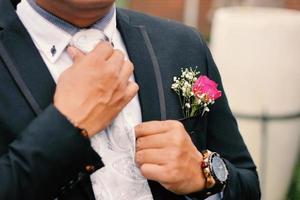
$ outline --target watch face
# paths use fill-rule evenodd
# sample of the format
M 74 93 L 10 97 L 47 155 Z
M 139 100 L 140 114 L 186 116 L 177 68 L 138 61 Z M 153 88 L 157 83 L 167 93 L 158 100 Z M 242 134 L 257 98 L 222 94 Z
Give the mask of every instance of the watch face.
M 219 156 L 214 156 L 211 161 L 212 169 L 214 174 L 219 181 L 223 182 L 227 180 L 228 173 L 224 162 Z

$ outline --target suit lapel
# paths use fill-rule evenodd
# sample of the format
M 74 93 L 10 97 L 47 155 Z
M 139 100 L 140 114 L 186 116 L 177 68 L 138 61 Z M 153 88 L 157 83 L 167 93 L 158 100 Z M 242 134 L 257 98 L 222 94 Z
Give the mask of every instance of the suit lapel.
M 139 25 L 135 25 L 131 24 L 128 16 L 123 10 L 119 9 L 117 11 L 117 18 L 118 30 L 120 31 L 129 55 L 130 59 L 133 63 L 135 68 L 134 73 L 136 81 L 140 88 L 139 93 L 140 105 L 141 103 L 142 117 L 143 121 L 158 120 L 166 120 L 165 101 L 164 94 L 163 90 L 161 77 L 158 62 L 154 52 L 148 35 L 146 30 L 144 26 Z
M 55 88 L 55 83 L 33 42 L 30 36 L 20 21 L 16 14 L 14 9 L 8 0 L 0 0 L 0 6 L 1 10 L 0 19 L 1 19 L 0 24 L 3 28 L 0 39 L 1 43 L 0 47 L 2 58 L 20 89 L 23 94 L 35 112 L 37 114 L 47 107 L 52 101 Z

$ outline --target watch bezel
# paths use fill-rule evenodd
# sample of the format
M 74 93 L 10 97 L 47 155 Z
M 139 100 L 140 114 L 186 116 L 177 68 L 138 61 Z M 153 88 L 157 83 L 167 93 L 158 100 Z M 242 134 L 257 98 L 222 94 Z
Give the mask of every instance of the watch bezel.
M 212 176 L 216 182 L 221 184 L 224 185 L 226 184 L 228 177 L 229 174 L 225 163 L 224 161 L 218 153 L 214 152 L 213 152 L 209 155 L 208 160 L 209 165 L 208 163 L 208 165 L 210 172 Z M 224 172 L 226 175 L 225 181 L 222 181 L 216 176 L 215 171 L 213 168 L 213 166 L 212 161 L 214 157 L 218 157 L 223 163 L 224 167 L 225 166 L 224 170 L 225 170 Z

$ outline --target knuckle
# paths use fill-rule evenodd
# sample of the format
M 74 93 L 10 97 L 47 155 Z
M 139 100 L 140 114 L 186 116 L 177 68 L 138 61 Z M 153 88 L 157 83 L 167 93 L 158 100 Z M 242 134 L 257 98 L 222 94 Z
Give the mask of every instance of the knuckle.
M 143 143 L 142 139 L 143 140 L 142 138 L 138 138 L 136 141 L 136 146 L 137 150 L 138 150 L 142 149 Z
M 134 93 L 136 93 L 139 89 L 139 85 L 137 83 L 133 83 Z
M 108 69 L 108 75 L 109 75 L 111 79 L 116 80 L 119 78 L 119 73 L 116 69 L 115 71 L 112 67 Z
M 148 174 L 146 169 L 145 165 L 141 165 L 140 168 L 141 174 L 145 177 L 147 177 Z
M 109 52 L 113 50 L 113 48 L 109 42 L 103 41 L 105 42 L 100 42 L 96 47 L 90 54 L 93 54 L 94 57 L 96 57 L 96 53 L 97 54 L 97 56 L 99 51 L 104 52 Z
M 177 161 L 177 159 L 178 161 L 181 155 L 181 151 L 179 149 L 175 148 L 172 150 L 171 157 L 171 158 L 174 164 L 175 163 L 176 165 Z
M 126 94 L 124 96 L 125 100 L 126 99 L 130 98 L 136 94 L 139 89 L 139 86 L 135 83 L 131 83 L 128 85 L 127 86 Z
M 140 151 L 136 153 L 136 162 L 139 164 L 143 163 L 142 162 L 143 156 L 143 152 Z
M 173 144 L 175 147 L 179 147 L 180 148 L 182 144 L 182 139 L 180 135 L 181 134 L 173 134 L 172 140 L 171 140 Z
M 125 55 L 124 54 L 121 50 L 117 49 L 115 49 L 114 52 L 114 56 L 116 56 L 120 58 L 121 59 L 125 59 Z
M 104 41 L 100 43 L 99 46 L 101 46 L 103 49 L 103 47 L 108 49 L 112 49 L 113 48 L 111 44 L 107 41 Z
M 174 120 L 173 119 L 172 124 L 175 129 L 182 129 L 183 128 L 183 124 L 180 122 L 176 120 Z
M 180 122 L 176 120 L 166 120 L 165 123 L 165 125 L 172 128 L 172 129 L 176 129 L 177 130 L 183 128 L 183 124 Z
M 132 62 L 128 60 L 126 60 L 125 63 L 129 70 L 132 71 L 134 70 L 134 66 Z
M 107 95 L 101 95 L 101 98 L 98 98 L 97 101 L 97 105 L 109 105 L 111 101 L 111 95 L 109 94 L 105 94 Z
M 165 123 L 164 124 L 167 126 L 172 126 L 173 124 L 173 120 L 167 120 L 163 122 Z
M 142 130 L 142 126 L 143 125 L 139 124 L 135 126 L 135 132 L 140 133 Z

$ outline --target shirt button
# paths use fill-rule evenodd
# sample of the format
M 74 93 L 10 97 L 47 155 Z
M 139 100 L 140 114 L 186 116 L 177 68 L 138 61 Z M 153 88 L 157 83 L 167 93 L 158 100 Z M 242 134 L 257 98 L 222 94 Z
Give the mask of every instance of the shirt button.
M 93 173 L 95 170 L 95 166 L 92 165 L 87 165 L 86 168 L 85 166 L 86 172 L 91 173 Z

